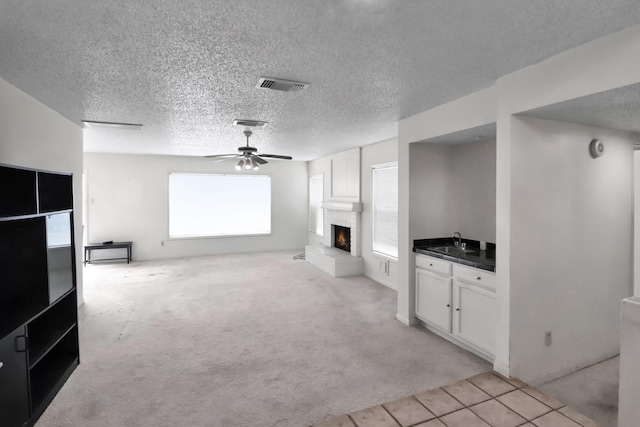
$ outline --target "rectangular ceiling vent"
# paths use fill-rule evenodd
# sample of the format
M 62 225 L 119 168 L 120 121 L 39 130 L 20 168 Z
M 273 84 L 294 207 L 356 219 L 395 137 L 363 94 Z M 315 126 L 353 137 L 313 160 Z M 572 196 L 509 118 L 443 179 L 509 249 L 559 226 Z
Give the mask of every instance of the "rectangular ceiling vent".
M 261 77 L 256 85 L 257 88 L 262 88 L 280 91 L 291 92 L 295 92 L 300 91 L 304 89 L 310 85 L 307 83 L 293 81 L 273 78 Z

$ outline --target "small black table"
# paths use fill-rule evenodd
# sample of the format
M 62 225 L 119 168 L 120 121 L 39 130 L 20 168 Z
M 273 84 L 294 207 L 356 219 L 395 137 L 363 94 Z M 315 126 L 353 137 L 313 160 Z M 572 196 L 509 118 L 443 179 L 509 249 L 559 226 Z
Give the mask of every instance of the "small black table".
M 132 260 L 132 241 L 127 242 L 100 243 L 91 243 L 84 246 L 84 264 L 91 263 L 91 251 L 95 250 L 106 249 L 119 249 L 123 248 L 127 250 L 127 257 L 110 258 L 100 259 L 95 261 L 118 260 L 126 260 L 129 264 Z

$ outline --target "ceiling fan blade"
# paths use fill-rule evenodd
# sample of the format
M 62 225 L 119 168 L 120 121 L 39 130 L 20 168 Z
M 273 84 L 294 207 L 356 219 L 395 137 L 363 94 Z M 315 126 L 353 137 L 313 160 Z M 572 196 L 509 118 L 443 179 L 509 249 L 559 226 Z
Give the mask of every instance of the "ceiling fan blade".
M 259 156 L 263 157 L 280 159 L 291 160 L 292 160 L 292 157 L 290 156 L 279 155 L 269 154 L 259 154 Z
M 216 163 L 232 161 L 234 159 L 231 157 L 221 157 L 223 158 L 217 157 L 219 158 L 213 158 L 215 159 L 211 160 L 211 163 Z
M 267 164 L 268 162 L 260 157 L 256 155 L 253 155 L 252 158 L 259 164 Z
M 219 155 L 207 155 L 203 157 L 207 158 L 224 157 L 230 158 L 237 157 L 241 157 L 241 155 L 237 154 L 223 154 Z

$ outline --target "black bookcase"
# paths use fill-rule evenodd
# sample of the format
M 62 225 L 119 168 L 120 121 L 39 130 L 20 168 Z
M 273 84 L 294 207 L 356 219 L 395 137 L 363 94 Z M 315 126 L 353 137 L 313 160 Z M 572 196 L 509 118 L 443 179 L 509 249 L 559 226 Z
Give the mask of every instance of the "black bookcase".
M 0 165 L 0 427 L 32 427 L 79 363 L 75 253 L 73 229 L 73 180 L 71 174 L 36 170 Z

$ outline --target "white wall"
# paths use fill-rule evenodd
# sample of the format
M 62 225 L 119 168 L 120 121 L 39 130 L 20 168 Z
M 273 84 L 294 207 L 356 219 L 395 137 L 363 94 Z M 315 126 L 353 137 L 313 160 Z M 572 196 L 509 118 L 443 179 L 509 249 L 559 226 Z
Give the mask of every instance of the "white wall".
M 410 213 L 412 224 L 412 239 L 409 243 L 411 250 L 413 246 L 413 239 L 417 239 L 433 237 L 444 237 L 453 234 L 450 210 L 450 183 L 451 150 L 449 146 L 426 144 L 410 144 L 410 175 L 409 196 L 411 200 Z
M 410 144 L 410 177 L 411 216 L 415 221 L 412 232 L 416 239 L 425 238 L 448 237 L 457 230 L 465 238 L 495 243 L 496 161 L 496 141 L 492 139 L 462 144 L 444 145 L 421 143 Z
M 0 78 L 0 163 L 60 172 L 73 173 L 74 205 L 74 226 L 76 253 L 76 264 L 78 299 L 79 304 L 83 303 L 82 249 L 82 129 L 57 113 Z
M 538 119 L 514 117 L 512 121 L 511 145 L 512 159 L 511 232 L 511 284 L 512 340 L 511 363 L 517 367 L 517 375 L 524 381 L 541 381 L 558 375 L 590 360 L 595 361 L 616 355 L 619 350 L 620 301 L 631 295 L 633 234 L 632 221 L 632 142 L 626 133 Z M 605 143 L 605 153 L 601 158 L 592 159 L 587 146 L 594 137 Z M 544 337 L 545 331 L 552 331 L 552 346 L 545 347 Z
M 640 296 L 640 151 L 634 151 L 634 296 Z
M 181 239 L 168 240 L 168 172 L 219 173 L 229 174 L 236 173 L 233 162 L 215 162 L 210 159 L 192 157 L 106 154 L 86 153 L 84 157 L 87 174 L 88 208 L 88 240 L 94 242 L 128 240 L 133 241 L 133 260 L 141 260 L 229 253 L 300 249 L 304 247 L 308 219 L 307 208 L 307 162 L 272 161 L 252 174 L 270 174 L 272 182 L 272 234 L 267 236 L 258 236 Z
M 518 275 L 510 258 L 520 249 L 512 246 L 511 228 L 514 217 L 512 210 L 512 181 L 519 171 L 513 166 L 512 137 L 512 114 L 547 105 L 635 83 L 640 80 L 640 63 L 630 58 L 640 55 L 640 25 L 580 46 L 499 79 L 497 83 L 497 238 L 497 271 L 499 314 L 499 321 L 497 359 L 494 367 L 504 374 L 519 375 L 519 368 L 508 355 L 517 350 L 512 340 L 520 334 L 520 330 L 512 328 L 516 313 L 511 310 L 511 295 L 514 281 L 513 277 Z M 574 367 L 581 366 L 601 356 L 600 354 L 581 354 L 583 363 Z M 547 372 L 559 372 L 564 366 L 548 366 Z M 545 251 L 546 247 L 538 247 L 539 252 Z M 615 267 L 626 269 L 625 264 Z M 563 233 L 559 237 L 570 237 Z
M 323 201 L 330 200 L 331 196 L 331 157 L 325 157 L 308 162 L 308 167 L 307 188 L 310 176 L 315 176 L 319 175 L 323 176 Z M 307 218 L 307 245 L 322 245 L 324 240 L 323 236 L 320 236 L 310 231 L 309 230 L 309 222 Z M 308 212 L 309 201 L 307 198 L 307 210 Z M 326 233 L 330 233 L 330 230 L 322 230 Z
M 482 240 L 495 243 L 496 233 L 496 140 L 491 139 L 451 146 L 451 165 L 450 172 L 451 190 L 449 196 L 451 198 L 450 213 L 453 228 L 461 233 L 462 237 L 474 240 Z

